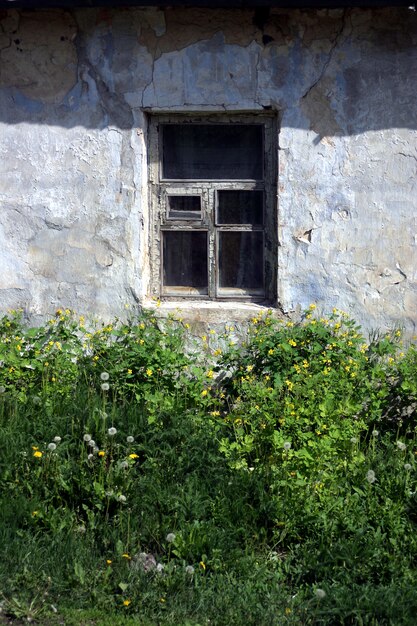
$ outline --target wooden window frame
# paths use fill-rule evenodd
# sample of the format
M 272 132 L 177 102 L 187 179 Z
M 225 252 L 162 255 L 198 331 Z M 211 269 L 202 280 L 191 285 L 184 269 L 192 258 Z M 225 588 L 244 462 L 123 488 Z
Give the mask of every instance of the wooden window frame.
M 150 116 L 148 129 L 149 143 L 149 174 L 151 210 L 150 233 L 151 295 L 163 299 L 185 299 L 219 301 L 248 301 L 272 304 L 276 302 L 277 284 L 277 120 L 273 114 L 225 114 L 191 114 L 158 114 Z M 257 124 L 263 126 L 263 180 L 172 180 L 162 178 L 162 138 L 161 127 L 167 124 L 234 124 L 238 125 Z M 165 231 L 207 231 L 208 279 L 207 293 L 196 288 L 163 286 L 163 246 L 162 241 Z M 264 243 L 263 264 L 263 290 L 245 290 L 237 288 L 220 288 L 219 283 L 219 233 L 224 232 L 251 232 L 262 231 Z M 224 190 L 259 190 L 263 192 L 264 201 L 263 222 L 262 226 L 243 224 L 217 224 L 218 192 Z M 197 219 L 175 219 L 169 216 L 167 197 L 171 195 L 197 195 L 201 197 L 201 217 Z

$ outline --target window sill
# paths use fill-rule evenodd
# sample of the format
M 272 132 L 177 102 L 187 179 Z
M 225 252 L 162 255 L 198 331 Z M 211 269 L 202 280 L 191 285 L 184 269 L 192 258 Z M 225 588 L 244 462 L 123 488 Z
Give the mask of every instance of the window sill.
M 254 317 L 260 314 L 265 315 L 268 311 L 272 311 L 275 318 L 284 318 L 283 313 L 278 309 L 254 303 L 234 301 L 232 302 L 201 300 L 195 301 L 173 300 L 159 302 L 148 298 L 143 304 L 144 308 L 155 312 L 158 316 L 167 317 L 171 315 L 181 319 L 193 326 L 194 325 L 209 327 L 228 324 L 241 324 L 245 325 Z

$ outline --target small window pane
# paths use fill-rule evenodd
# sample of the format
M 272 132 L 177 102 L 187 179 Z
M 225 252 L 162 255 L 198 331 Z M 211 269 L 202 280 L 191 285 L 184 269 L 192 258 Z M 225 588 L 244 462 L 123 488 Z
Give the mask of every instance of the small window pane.
M 201 200 L 200 196 L 188 196 L 173 195 L 167 197 L 168 205 L 168 217 L 174 219 L 201 219 Z
M 224 231 L 219 233 L 219 288 L 232 288 L 246 290 L 258 290 L 263 288 L 263 232 L 228 232 Z
M 163 231 L 163 280 L 164 286 L 171 287 L 185 287 L 207 292 L 208 280 L 207 251 L 207 232 L 195 231 Z
M 217 224 L 248 224 L 261 226 L 263 222 L 263 191 L 228 190 L 226 191 L 218 191 Z
M 263 178 L 263 127 L 259 124 L 246 125 L 238 124 L 164 124 L 162 128 L 163 138 L 162 152 L 163 178 L 168 179 L 208 180 L 231 180 L 254 179 L 259 180 Z

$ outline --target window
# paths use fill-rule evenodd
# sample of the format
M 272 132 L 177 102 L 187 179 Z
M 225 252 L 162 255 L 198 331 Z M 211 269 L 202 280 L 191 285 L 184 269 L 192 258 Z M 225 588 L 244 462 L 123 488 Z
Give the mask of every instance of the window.
M 276 174 L 275 125 L 273 116 L 214 116 L 197 118 L 160 116 L 152 118 L 150 126 L 150 177 L 152 196 L 152 235 L 151 250 L 153 294 L 166 297 L 186 297 L 219 300 L 225 299 L 274 300 L 276 290 L 276 193 L 275 180 Z

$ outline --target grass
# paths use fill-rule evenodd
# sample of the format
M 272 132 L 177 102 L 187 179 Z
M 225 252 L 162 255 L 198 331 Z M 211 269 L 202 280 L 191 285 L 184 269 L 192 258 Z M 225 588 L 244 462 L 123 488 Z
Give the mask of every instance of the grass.
M 326 624 L 414 625 L 417 612 L 417 451 L 415 413 L 417 398 L 417 351 L 412 344 L 405 350 L 398 330 L 366 340 L 355 321 L 335 310 L 328 318 L 315 318 L 313 305 L 298 324 L 274 322 L 269 315 L 254 318 L 241 345 L 234 345 L 229 332 L 193 340 L 180 320 L 159 321 L 147 314 L 125 323 L 87 325 L 84 319 L 62 309 L 43 327 L 26 329 L 18 313 L 0 319 L 0 468 L 3 488 L 0 497 L 0 578 L 2 585 L 0 621 L 31 619 L 43 624 L 132 624 L 169 626 L 262 626 Z

